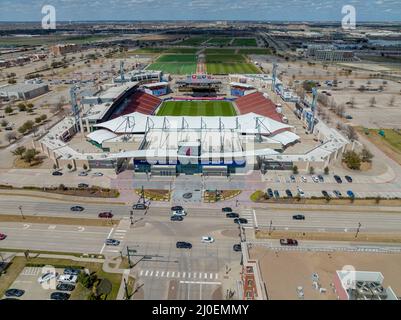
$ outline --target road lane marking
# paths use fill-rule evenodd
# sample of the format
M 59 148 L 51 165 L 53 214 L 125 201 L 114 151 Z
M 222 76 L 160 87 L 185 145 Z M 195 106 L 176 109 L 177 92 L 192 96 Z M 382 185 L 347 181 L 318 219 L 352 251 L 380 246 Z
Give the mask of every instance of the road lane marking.
M 167 272 L 166 277 L 169 277 L 170 272 Z
M 218 273 L 215 274 L 215 278 L 217 281 L 218 277 Z
M 142 276 L 144 271 L 142 270 L 141 270 L 139 275 Z
M 149 272 L 149 270 L 146 270 L 145 276 L 147 276 Z
M 185 278 L 186 274 L 186 272 L 183 272 L 183 273 L 182 277 Z
M 197 277 L 197 273 L 195 271 L 193 276 L 195 280 Z
M 152 276 L 154 271 L 152 269 L 149 275 L 150 276 Z
M 207 279 L 207 273 L 205 273 L 204 278 L 205 279 Z
M 253 212 L 254 221 L 254 225 L 257 229 L 258 228 L 258 224 L 256 216 L 256 213 L 254 209 L 252 210 Z
M 49 225 L 48 228 L 48 230 L 52 230 L 56 229 L 56 225 Z
M 106 244 L 104 243 L 100 251 L 100 254 L 102 254 L 106 246 Z
M 111 238 L 110 237 L 114 229 L 114 227 L 112 227 L 107 237 L 107 238 Z
M 175 273 L 176 272 L 172 272 L 172 277 L 174 277 Z
M 163 271 L 162 270 L 161 277 L 163 277 L 165 272 Z

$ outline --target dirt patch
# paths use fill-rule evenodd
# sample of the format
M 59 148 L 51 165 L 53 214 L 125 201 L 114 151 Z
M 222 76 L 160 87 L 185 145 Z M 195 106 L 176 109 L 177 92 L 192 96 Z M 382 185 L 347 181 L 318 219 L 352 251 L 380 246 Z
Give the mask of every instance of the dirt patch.
M 168 291 L 167 300 L 177 300 L 178 294 L 179 284 L 178 280 L 171 280 L 169 283 Z
M 144 197 L 149 200 L 156 201 L 170 201 L 171 194 L 169 190 L 157 189 L 145 189 L 144 192 Z M 137 189 L 136 188 L 135 193 L 140 196 L 142 191 L 140 190 L 142 189 Z
M 223 300 L 223 298 L 222 287 L 220 286 L 212 293 L 211 298 L 211 300 Z
M 107 219 L 93 219 L 71 218 L 54 217 L 40 216 L 29 216 L 25 215 L 25 220 L 19 215 L 0 215 L 0 222 L 16 222 L 27 223 L 50 224 L 72 225 L 87 226 L 105 226 L 109 227 L 115 224 L 119 224 L 119 220 L 114 219 L 111 221 Z
M 379 233 L 368 233 L 360 232 L 357 237 L 355 237 L 356 233 L 354 232 L 344 232 L 340 233 L 328 232 L 302 232 L 280 231 L 272 231 L 270 235 L 268 230 L 258 230 L 254 232 L 257 239 L 270 239 L 293 238 L 299 240 L 313 240 L 336 241 L 361 242 L 376 242 L 397 243 L 401 243 L 401 234 Z
M 46 158 L 42 157 L 36 157 L 38 158 L 34 160 L 30 163 L 26 162 L 22 159 L 18 158 L 15 159 L 13 163 L 13 166 L 18 169 L 30 169 L 39 168 L 43 162 L 43 160 Z
M 239 236 L 239 231 L 237 230 L 223 230 L 222 232 L 221 230 L 221 235 L 227 237 L 234 238 L 238 238 Z
M 228 200 L 233 198 L 237 196 L 241 193 L 241 190 L 221 190 L 217 191 L 205 191 L 204 194 L 204 201 L 209 203 L 211 202 L 215 202 Z

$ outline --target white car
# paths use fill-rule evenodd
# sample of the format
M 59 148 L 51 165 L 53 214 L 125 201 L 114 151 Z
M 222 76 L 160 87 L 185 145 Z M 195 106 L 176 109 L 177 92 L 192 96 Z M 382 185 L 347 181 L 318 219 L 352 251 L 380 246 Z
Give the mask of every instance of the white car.
M 215 241 L 214 238 L 213 238 L 209 236 L 204 236 L 201 238 L 201 242 L 204 243 L 213 243 Z
M 173 216 L 185 216 L 188 214 L 184 211 L 186 210 L 173 210 L 172 213 Z
M 81 172 L 79 172 L 78 176 L 86 176 L 89 174 L 87 172 L 83 171 Z
M 59 273 L 55 273 L 49 272 L 44 274 L 38 278 L 38 282 L 41 284 L 42 283 L 47 282 L 55 278 L 57 278 L 58 274 Z
M 77 276 L 76 275 L 72 275 L 62 274 L 64 275 L 60 275 L 59 279 L 58 277 L 58 282 L 72 284 L 76 284 L 77 280 Z
M 304 196 L 305 198 L 305 193 L 304 192 L 301 188 L 298 188 L 297 192 L 298 190 L 298 195 L 303 198 Z
M 305 176 L 301 176 L 302 182 L 307 182 L 307 178 Z
M 93 176 L 97 176 L 98 177 L 103 176 L 103 173 L 99 172 L 97 172 L 93 174 Z
M 319 181 L 319 178 L 316 176 L 312 176 L 312 180 L 316 183 L 320 182 Z

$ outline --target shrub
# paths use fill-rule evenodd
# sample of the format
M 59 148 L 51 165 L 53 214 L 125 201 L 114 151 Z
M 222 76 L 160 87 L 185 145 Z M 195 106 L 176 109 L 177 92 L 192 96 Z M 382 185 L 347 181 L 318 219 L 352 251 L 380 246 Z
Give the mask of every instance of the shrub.
M 346 164 L 348 168 L 355 170 L 359 170 L 361 165 L 361 159 L 359 155 L 354 151 L 346 151 L 343 155 L 343 162 Z

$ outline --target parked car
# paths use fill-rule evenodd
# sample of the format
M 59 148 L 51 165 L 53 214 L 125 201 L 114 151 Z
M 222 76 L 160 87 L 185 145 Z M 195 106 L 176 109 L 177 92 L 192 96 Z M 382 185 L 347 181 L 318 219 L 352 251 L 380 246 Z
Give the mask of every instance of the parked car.
M 294 239 L 280 239 L 280 244 L 284 246 L 296 246 L 298 245 L 298 241 Z
M 213 243 L 215 241 L 213 237 L 207 236 L 202 236 L 201 241 L 203 243 Z
M 288 189 L 284 192 L 286 192 L 287 197 L 292 198 L 293 196 L 292 192 L 290 192 L 292 191 Z
M 296 215 L 293 215 L 292 219 L 293 218 L 295 220 L 305 220 L 305 216 L 300 214 Z
M 93 172 L 93 176 L 99 177 L 104 175 L 102 174 L 104 173 L 99 172 L 95 172 L 94 174 Z
M 318 175 L 318 178 L 319 182 L 324 182 L 324 177 L 322 175 Z
M 345 179 L 348 181 L 346 182 L 352 183 L 353 181 L 352 177 L 347 175 L 346 174 Z
M 234 223 L 239 224 L 247 224 L 248 222 L 248 220 L 244 218 L 236 218 L 235 220 L 234 218 Z
M 78 186 L 78 188 L 82 189 L 89 188 L 89 185 L 85 183 L 79 183 Z
M 183 221 L 184 219 L 184 217 L 182 216 L 177 215 L 173 215 L 170 217 L 170 221 Z
M 186 216 L 187 214 L 185 210 L 178 210 L 176 211 L 172 211 L 172 215 L 175 216 Z
M 58 273 L 57 272 L 55 273 L 49 272 L 44 274 L 38 278 L 38 282 L 41 284 L 42 283 L 47 282 L 53 279 L 58 277 Z
M 336 175 L 334 175 L 334 179 L 335 179 L 337 183 L 342 183 L 342 180 L 340 176 Z
M 239 218 L 239 214 L 238 213 L 230 212 L 228 213 L 226 213 L 226 217 L 229 218 Z
M 316 176 L 312 176 L 312 178 L 313 182 L 318 183 L 319 183 L 319 178 Z
M 82 270 L 74 268 L 68 267 L 64 269 L 64 274 L 67 275 L 79 275 L 81 271 Z
M 84 171 L 80 172 L 79 171 L 78 176 L 88 176 L 88 173 Z
M 223 209 L 222 207 L 222 212 L 232 212 L 232 208 L 230 207 L 224 207 Z
M 62 176 L 63 174 L 63 173 L 59 171 L 56 171 L 52 172 L 52 175 L 55 176 Z
M 76 288 L 75 287 L 73 284 L 65 283 L 59 283 L 58 285 L 57 283 L 56 290 L 63 291 L 72 291 Z
M 323 190 L 322 191 L 322 195 L 326 198 L 330 198 L 330 196 L 327 191 Z
M 50 299 L 53 300 L 68 300 L 70 298 L 70 294 L 69 294 L 65 292 L 53 292 L 52 294 L 51 292 Z
M 241 245 L 239 244 L 234 244 L 233 246 L 233 250 L 236 252 L 238 252 L 242 251 Z
M 343 194 L 339 191 L 338 190 L 334 190 L 333 193 L 337 198 L 340 198 L 342 195 Z
M 273 198 L 274 196 L 273 191 L 270 187 L 269 189 L 268 187 L 267 192 L 268 197 Z
M 301 178 L 302 182 L 306 183 L 307 182 L 307 178 L 305 176 L 301 176 Z
M 279 198 L 280 196 L 279 191 L 278 190 L 274 190 L 274 196 L 275 198 Z
M 75 284 L 76 284 L 77 280 L 77 275 L 70 275 L 62 274 L 64 275 L 60 275 L 59 279 L 58 277 L 58 282 L 62 283 Z
M 304 191 L 300 188 L 298 186 L 297 192 L 298 190 L 298 195 L 303 198 L 304 196 L 305 198 L 305 194 Z
M 347 195 L 351 198 L 355 198 L 355 195 L 352 190 L 348 190 L 347 193 Z
M 70 208 L 71 211 L 76 212 L 80 212 L 84 210 L 85 209 L 81 206 L 74 206 Z
M 176 244 L 176 248 L 190 249 L 192 248 L 192 244 L 191 243 L 182 241 L 178 241 Z
M 291 175 L 290 178 L 291 182 L 295 183 L 296 181 L 296 179 L 294 175 Z
M 353 119 L 354 118 L 350 115 L 346 115 L 346 117 L 345 118 L 349 120 Z
M 114 215 L 110 212 L 102 212 L 98 214 L 98 217 L 101 218 L 112 218 L 113 216 Z
M 180 211 L 185 209 L 181 206 L 173 206 L 172 208 L 171 206 L 171 211 Z
M 2 233 L 0 233 L 0 240 L 3 240 L 7 238 L 7 235 Z
M 147 209 L 147 205 L 146 205 L 142 203 L 136 203 L 138 204 L 134 204 L 132 208 L 135 210 L 143 210 Z
M 21 297 L 25 292 L 24 290 L 12 288 L 10 289 L 9 289 L 5 292 L 5 296 L 8 297 Z
M 106 239 L 105 243 L 106 245 L 117 246 L 120 244 L 120 241 L 115 239 L 109 239 L 111 238 L 107 239 Z

